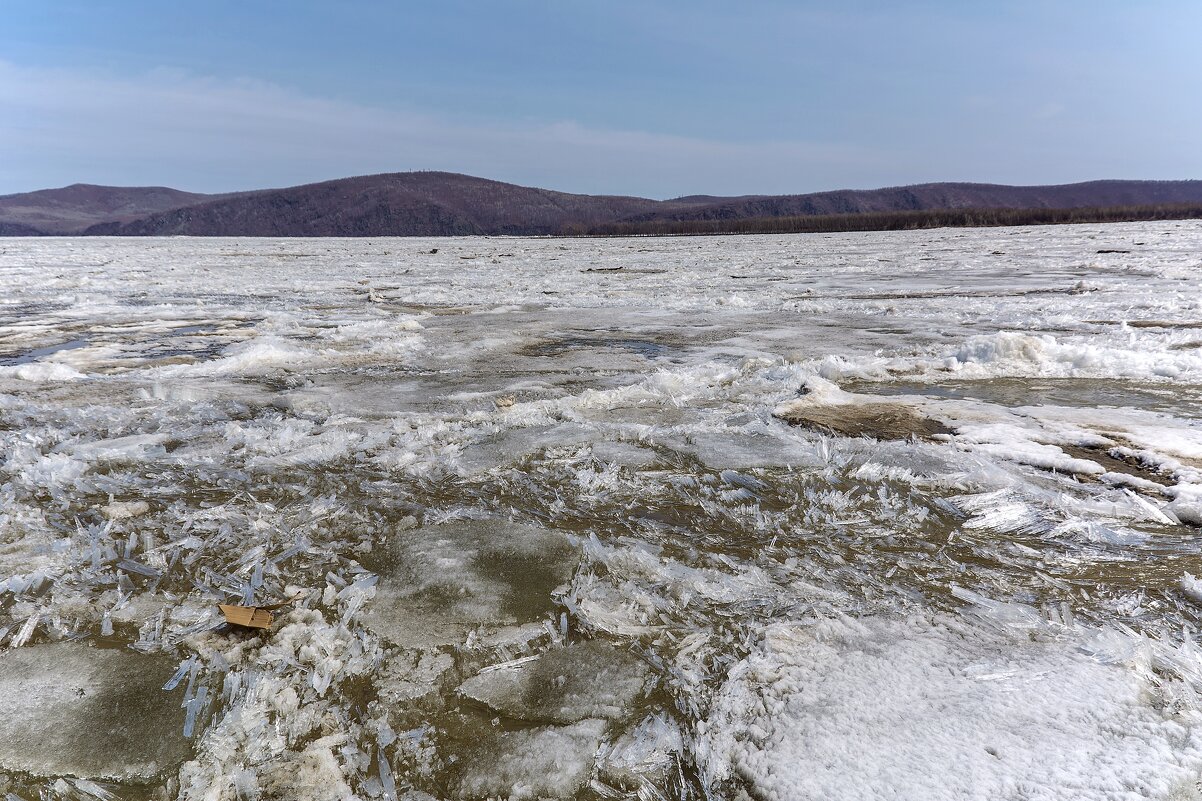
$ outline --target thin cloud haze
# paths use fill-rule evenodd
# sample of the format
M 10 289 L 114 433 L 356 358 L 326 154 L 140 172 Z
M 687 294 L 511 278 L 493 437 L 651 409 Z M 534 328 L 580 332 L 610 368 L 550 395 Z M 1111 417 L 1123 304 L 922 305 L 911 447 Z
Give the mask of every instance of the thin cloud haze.
M 1061 183 L 1101 178 L 1181 179 L 1202 176 L 1202 151 L 1196 145 L 1202 53 L 1195 45 L 1202 6 L 1186 2 L 1009 4 L 1004 7 L 931 2 L 904 5 L 858 2 L 835 10 L 805 3 L 691 4 L 481 4 L 458 0 L 427 9 L 364 1 L 336 8 L 309 2 L 247 6 L 214 1 L 201 16 L 183 8 L 134 3 L 106 7 L 68 0 L 15 6 L 0 33 L 0 193 L 71 183 L 164 184 L 196 191 L 223 191 L 285 185 L 364 173 L 440 169 L 575 192 L 647 195 L 792 193 L 937 181 Z
M 570 120 L 551 124 L 463 124 L 427 114 L 391 110 L 300 94 L 259 80 L 224 81 L 161 70 L 132 79 L 71 71 L 23 68 L 0 61 L 0 100 L 11 123 L 0 129 L 0 145 L 6 152 L 55 154 L 52 165 L 26 160 L 9 162 L 1 179 L 10 188 L 78 181 L 97 183 L 158 184 L 182 169 L 198 176 L 181 187 L 197 191 L 223 191 L 308 182 L 346 175 L 418 169 L 441 169 L 587 192 L 630 193 L 632 186 L 680 186 L 687 192 L 719 187 L 767 187 L 833 181 L 872 157 L 846 145 L 790 142 L 733 143 L 634 131 L 592 129 Z M 790 181 L 782 183 L 778 168 L 789 164 Z

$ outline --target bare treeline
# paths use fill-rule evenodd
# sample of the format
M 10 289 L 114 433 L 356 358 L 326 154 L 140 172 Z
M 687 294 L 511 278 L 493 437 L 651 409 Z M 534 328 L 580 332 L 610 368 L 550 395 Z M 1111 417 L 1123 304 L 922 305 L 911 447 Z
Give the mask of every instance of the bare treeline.
M 626 236 L 639 235 L 693 235 L 840 232 L 890 230 L 910 230 L 949 227 L 985 227 L 1193 219 L 1202 219 L 1202 204 L 1159 204 L 1103 207 L 1063 208 L 973 208 L 749 218 L 724 220 L 659 220 L 607 223 L 591 227 L 571 226 L 562 231 L 562 235 Z

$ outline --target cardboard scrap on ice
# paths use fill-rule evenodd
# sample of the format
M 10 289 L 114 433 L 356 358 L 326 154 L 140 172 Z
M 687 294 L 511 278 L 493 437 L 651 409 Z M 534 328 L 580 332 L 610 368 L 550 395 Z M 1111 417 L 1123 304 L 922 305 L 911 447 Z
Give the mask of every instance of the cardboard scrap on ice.
M 263 629 L 268 628 L 274 619 L 272 613 L 262 608 L 221 604 L 217 607 L 228 623 L 239 626 Z
M 268 605 L 258 606 L 246 606 L 223 604 L 218 604 L 218 608 L 227 622 L 233 625 L 258 629 L 265 629 L 269 628 L 274 618 L 272 612 L 295 602 L 301 595 L 287 601 Z

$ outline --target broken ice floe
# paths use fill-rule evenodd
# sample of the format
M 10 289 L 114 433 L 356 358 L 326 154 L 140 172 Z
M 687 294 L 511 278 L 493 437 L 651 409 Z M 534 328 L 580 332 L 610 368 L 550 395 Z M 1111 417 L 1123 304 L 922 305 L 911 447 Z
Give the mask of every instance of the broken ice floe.
M 742 786 L 753 796 L 841 799 L 993 799 L 1014 794 L 1020 781 L 1024 797 L 1169 798 L 1195 785 L 1202 770 L 1202 728 L 1195 712 L 1176 715 L 1146 702 L 1151 686 L 1135 672 L 1085 656 L 1068 641 L 1023 642 L 950 621 L 864 619 L 807 626 L 784 624 L 766 630 L 762 646 L 731 672 L 708 719 L 700 727 L 699 751 L 707 781 L 714 792 L 729 793 Z
M 552 591 L 571 578 L 579 553 L 563 533 L 493 518 L 482 520 L 454 520 L 421 528 L 397 530 L 386 544 L 376 596 L 363 615 L 364 623 L 392 642 L 409 649 L 462 644 L 470 632 L 535 621 L 553 611 Z
M 569 725 L 487 733 L 481 737 L 481 742 L 464 756 L 453 789 L 454 797 L 463 799 L 506 798 L 510 799 L 571 798 L 584 788 L 593 769 L 593 759 L 602 741 L 606 726 L 605 721 L 589 719 Z
M 639 790 L 654 797 L 655 793 L 643 788 L 649 785 L 653 788 L 670 786 L 674 773 L 680 772 L 680 761 L 685 751 L 684 739 L 677 723 L 663 712 L 647 716 L 633 728 L 614 741 L 600 756 L 600 776 L 609 785 L 626 790 Z
M 536 657 L 519 660 L 514 664 L 489 667 L 459 686 L 458 692 L 510 718 L 529 722 L 574 723 L 590 718 L 619 719 L 630 714 L 634 701 L 646 691 L 649 675 L 648 667 L 638 659 L 604 642 L 594 640 L 553 648 Z
M 498 796 L 512 798 L 575 796 L 598 768 L 598 749 L 607 733 L 634 718 L 650 685 L 650 671 L 639 659 L 602 640 L 590 640 L 552 647 L 542 653 L 483 668 L 459 686 L 458 695 L 484 706 L 495 718 L 486 726 L 483 718 L 467 718 L 463 735 L 471 740 L 456 748 L 459 776 L 453 786 L 455 797 L 474 798 Z M 659 753 L 662 743 L 648 743 L 654 733 L 643 726 L 627 734 L 621 749 L 607 755 L 608 776 L 616 782 L 646 783 L 654 794 L 657 781 L 663 785 L 662 761 L 673 758 Z
M 141 655 L 126 650 L 90 648 L 79 644 L 60 643 L 0 651 L 0 770 L 44 777 L 66 776 L 142 784 L 172 774 L 189 756 L 193 747 L 183 732 L 187 712 L 181 707 L 179 692 L 165 693 L 161 687 L 169 678 L 175 665 L 164 658 Z

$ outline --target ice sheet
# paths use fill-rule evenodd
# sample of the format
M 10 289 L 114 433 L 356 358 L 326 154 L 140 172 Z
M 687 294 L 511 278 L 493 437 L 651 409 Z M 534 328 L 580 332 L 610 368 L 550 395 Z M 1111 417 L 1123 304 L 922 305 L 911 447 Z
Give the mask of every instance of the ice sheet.
M 140 784 L 170 776 L 190 754 L 191 746 L 182 735 L 183 715 L 177 693 L 167 694 L 160 689 L 173 667 L 167 660 L 116 650 L 104 650 L 63 643 L 0 651 L 0 770 L 46 777 L 70 776 L 88 779 L 127 781 Z
M 1190 221 L 1102 226 L 675 239 L 207 240 L 25 239 L 0 242 L 0 659 L 65 645 L 166 662 L 155 698 L 168 699 L 194 756 L 137 791 L 187 799 L 538 796 L 673 798 L 834 796 L 971 797 L 978 785 L 999 797 L 1187 796 L 1198 765 L 1194 717 L 1202 706 L 1198 527 L 1202 522 L 1202 300 L 1194 291 L 1202 225 Z M 220 632 L 214 604 L 287 601 L 270 633 Z M 86 796 L 65 768 L 0 778 L 18 797 Z M 622 659 L 556 662 L 592 648 Z
M 1156 687 L 1136 672 L 1083 655 L 1070 637 L 1031 642 L 1028 636 L 999 636 L 946 619 L 865 619 L 804 626 L 782 624 L 766 629 L 761 646 L 733 669 L 700 733 L 699 749 L 708 784 L 720 795 L 744 786 L 752 797 L 850 799 L 1131 799 L 1192 797 L 1202 766 L 1202 746 L 1196 709 L 1177 715 L 1149 704 Z

